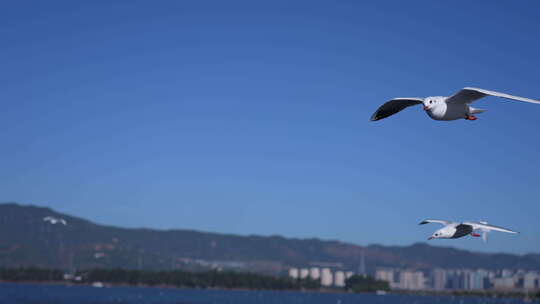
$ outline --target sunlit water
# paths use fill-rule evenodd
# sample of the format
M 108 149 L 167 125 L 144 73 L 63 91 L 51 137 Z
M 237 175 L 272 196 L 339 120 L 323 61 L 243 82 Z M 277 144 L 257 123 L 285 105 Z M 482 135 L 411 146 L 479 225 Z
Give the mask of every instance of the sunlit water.
M 501 303 L 518 304 L 525 302 L 518 299 L 502 299 L 471 297 L 457 297 L 443 296 L 439 297 L 425 296 L 386 295 L 380 296 L 368 294 L 311 293 L 305 292 L 270 291 L 237 291 L 159 288 L 141 288 L 129 287 L 97 288 L 86 286 L 66 286 L 0 283 L 0 304 L 117 304 L 121 303 L 130 304 L 360 304 L 480 304 L 484 303 L 489 304 Z

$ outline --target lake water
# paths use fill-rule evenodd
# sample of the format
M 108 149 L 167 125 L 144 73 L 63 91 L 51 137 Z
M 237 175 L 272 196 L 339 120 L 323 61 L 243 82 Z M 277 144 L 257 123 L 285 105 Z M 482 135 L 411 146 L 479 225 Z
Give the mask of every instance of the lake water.
M 438 297 L 426 296 L 385 295 L 381 296 L 367 294 L 310 293 L 304 292 L 270 291 L 234 291 L 212 290 L 155 288 L 118 287 L 110 288 L 97 288 L 86 286 L 64 286 L 4 283 L 0 285 L 0 304 L 134 304 L 483 304 L 494 304 L 498 303 L 519 304 L 524 302 L 518 299 L 502 299 L 471 297 L 458 297 L 444 296 Z

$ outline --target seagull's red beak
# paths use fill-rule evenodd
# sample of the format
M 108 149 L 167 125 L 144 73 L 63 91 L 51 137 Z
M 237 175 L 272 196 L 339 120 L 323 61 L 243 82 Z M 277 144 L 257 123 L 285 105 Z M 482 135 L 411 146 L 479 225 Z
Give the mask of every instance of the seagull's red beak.
M 430 237 L 426 240 L 431 240 L 435 238 L 432 236 Z
M 423 106 L 423 108 L 426 112 L 429 108 L 427 106 Z

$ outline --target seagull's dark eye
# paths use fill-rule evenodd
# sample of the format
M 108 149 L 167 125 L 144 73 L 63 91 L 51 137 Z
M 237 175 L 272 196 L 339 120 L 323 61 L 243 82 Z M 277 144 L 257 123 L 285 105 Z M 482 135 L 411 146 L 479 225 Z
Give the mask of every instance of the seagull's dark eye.
M 430 104 L 432 104 L 432 100 L 430 100 Z

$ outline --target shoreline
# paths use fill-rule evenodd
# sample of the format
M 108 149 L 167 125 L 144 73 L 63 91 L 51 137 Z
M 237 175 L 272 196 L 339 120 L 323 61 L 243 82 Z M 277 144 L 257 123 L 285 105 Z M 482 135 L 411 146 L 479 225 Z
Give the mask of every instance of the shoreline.
M 231 291 L 262 291 L 285 292 L 312 293 L 356 294 L 364 294 L 375 295 L 375 292 L 358 292 L 356 293 L 348 291 L 336 289 L 260 289 L 238 288 L 210 287 L 194 287 L 167 285 L 128 284 L 100 282 L 104 286 L 98 287 L 92 285 L 98 282 L 83 282 L 79 283 L 66 281 L 14 281 L 0 280 L 0 284 L 42 285 L 61 286 L 69 287 L 74 286 L 78 286 L 91 287 L 100 289 L 107 288 L 143 288 L 191 290 Z M 506 299 L 522 299 L 526 301 L 540 301 L 540 291 L 536 290 L 532 292 L 512 291 L 462 291 L 458 290 L 438 291 L 422 290 L 416 291 L 394 290 L 378 296 L 397 295 L 423 296 L 458 297 L 469 297 Z

